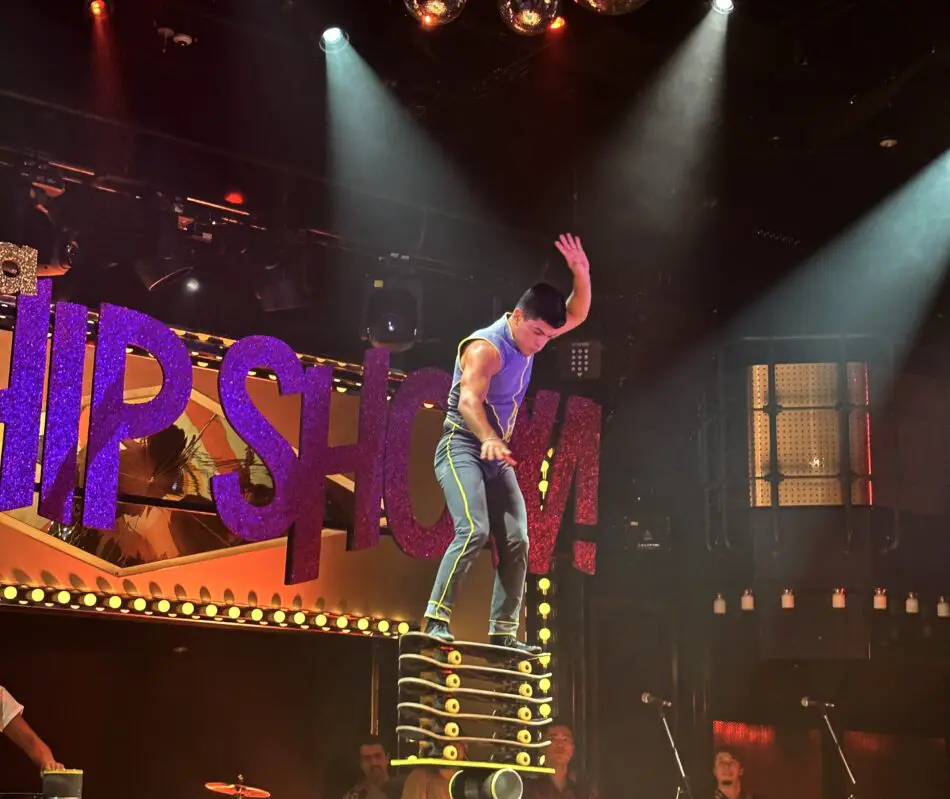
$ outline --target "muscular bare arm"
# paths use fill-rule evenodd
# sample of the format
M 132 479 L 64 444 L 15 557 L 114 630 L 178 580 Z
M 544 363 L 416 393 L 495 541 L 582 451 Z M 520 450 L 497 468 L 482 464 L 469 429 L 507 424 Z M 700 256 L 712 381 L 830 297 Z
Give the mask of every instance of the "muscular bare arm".
M 495 347 L 486 341 L 477 340 L 468 345 L 462 354 L 461 363 L 462 374 L 460 383 L 459 410 L 469 429 L 481 442 L 494 438 L 498 439 L 498 434 L 488 421 L 484 405 L 492 377 L 501 369 L 502 364 L 500 355 Z
M 469 429 L 481 442 L 480 458 L 489 461 L 503 461 L 513 466 L 517 464 L 506 444 L 491 425 L 485 412 L 484 405 L 492 377 L 501 369 L 502 364 L 500 355 L 494 346 L 483 340 L 476 340 L 464 350 L 461 361 L 462 375 L 460 383 L 459 410 Z
M 9 722 L 4 732 L 35 764 L 42 771 L 57 769 L 62 769 L 62 765 L 57 762 L 49 747 L 33 730 L 25 720 L 21 713 Z
M 567 301 L 567 319 L 565 324 L 555 332 L 555 337 L 560 336 L 582 324 L 586 319 L 589 313 L 591 304 L 591 285 L 589 260 L 583 248 L 580 237 L 575 237 L 571 234 L 562 234 L 555 245 L 564 257 L 567 264 L 573 275 L 573 290 Z

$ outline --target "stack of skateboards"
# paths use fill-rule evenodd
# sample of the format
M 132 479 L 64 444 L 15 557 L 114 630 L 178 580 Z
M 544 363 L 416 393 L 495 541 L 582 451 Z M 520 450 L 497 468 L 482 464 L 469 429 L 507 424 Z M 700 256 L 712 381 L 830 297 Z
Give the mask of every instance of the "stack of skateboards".
M 457 641 L 449 643 L 423 633 L 409 632 L 400 638 L 398 727 L 400 757 L 392 765 L 459 767 L 452 787 L 453 795 L 474 795 L 456 784 L 485 781 L 489 794 L 521 795 L 521 781 L 516 772 L 540 774 L 554 771 L 544 767 L 544 750 L 549 744 L 544 731 L 552 721 L 550 654 L 530 655 L 514 649 L 482 643 Z M 503 783 L 517 786 L 517 791 L 503 789 Z

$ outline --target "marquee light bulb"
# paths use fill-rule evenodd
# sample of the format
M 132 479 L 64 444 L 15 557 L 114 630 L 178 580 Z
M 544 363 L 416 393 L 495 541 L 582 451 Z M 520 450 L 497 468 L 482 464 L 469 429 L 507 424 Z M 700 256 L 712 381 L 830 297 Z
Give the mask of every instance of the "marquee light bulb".
M 558 0 L 499 0 L 498 6 L 501 17 L 507 26 L 512 30 L 523 35 L 537 35 L 545 32 L 558 16 L 559 6 Z
M 405 6 L 409 13 L 425 27 L 435 27 L 445 25 L 457 19 L 464 9 L 467 0 L 404 0 Z

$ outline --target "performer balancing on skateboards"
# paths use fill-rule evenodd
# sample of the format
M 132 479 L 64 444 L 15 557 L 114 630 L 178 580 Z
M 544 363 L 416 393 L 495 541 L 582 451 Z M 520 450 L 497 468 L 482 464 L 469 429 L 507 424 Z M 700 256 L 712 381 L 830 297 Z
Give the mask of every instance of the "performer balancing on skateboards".
M 461 582 L 492 533 L 496 536 L 499 562 L 494 584 L 489 625 L 489 643 L 538 654 L 541 649 L 518 641 L 517 636 L 527 568 L 528 543 L 526 506 L 513 468 L 516 464 L 508 445 L 531 375 L 533 358 L 550 340 L 580 325 L 588 315 L 591 299 L 589 263 L 579 238 L 567 233 L 554 242 L 573 274 L 573 292 L 567 300 L 555 287 L 540 282 L 524 293 L 514 310 L 466 338 L 459 345 L 443 431 L 435 453 L 435 470 L 454 522 L 455 536 L 443 556 L 425 613 L 424 633 L 448 642 L 454 640 L 449 625 Z

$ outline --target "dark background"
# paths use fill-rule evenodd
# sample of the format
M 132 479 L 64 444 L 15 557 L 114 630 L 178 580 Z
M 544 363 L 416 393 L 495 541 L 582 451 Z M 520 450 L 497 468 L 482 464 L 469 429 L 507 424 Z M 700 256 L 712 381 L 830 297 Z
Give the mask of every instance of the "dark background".
M 208 782 L 235 782 L 241 773 L 248 784 L 285 797 L 338 796 L 361 778 L 357 749 L 369 730 L 372 651 L 375 647 L 381 667 L 381 731 L 394 728 L 395 692 L 393 676 L 396 642 L 376 642 L 352 636 L 266 633 L 191 625 L 81 618 L 42 613 L 0 612 L 3 684 L 25 708 L 25 717 L 64 765 L 85 770 L 85 796 L 195 797 L 207 796 L 202 786 Z M 35 767 L 7 741 L 0 748 L 0 771 L 3 791 L 36 791 L 39 786 Z

